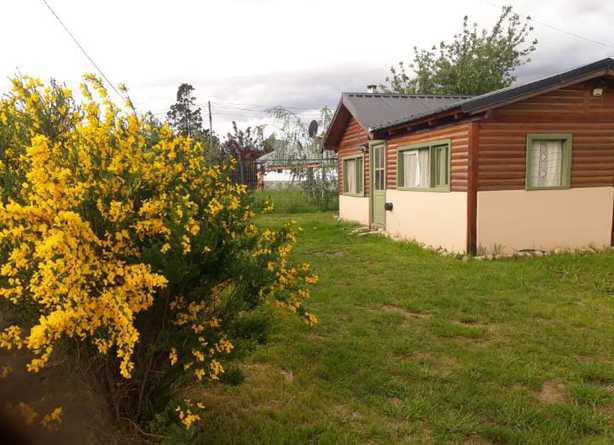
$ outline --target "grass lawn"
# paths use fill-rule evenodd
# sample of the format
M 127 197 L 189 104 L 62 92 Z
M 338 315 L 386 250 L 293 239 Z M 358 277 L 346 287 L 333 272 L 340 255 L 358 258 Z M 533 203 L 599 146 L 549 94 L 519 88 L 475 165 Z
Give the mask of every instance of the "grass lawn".
M 318 212 L 324 210 L 334 211 L 338 209 L 338 197 L 336 192 L 329 196 L 327 201 L 323 201 L 316 205 L 316 203 L 311 203 L 307 200 L 304 192 L 297 186 L 289 186 L 279 189 L 267 189 L 250 194 L 253 198 L 252 207 L 259 211 L 264 207 L 265 201 L 273 202 L 274 208 L 274 214 L 288 213 L 289 214 Z
M 349 443 L 392 444 L 409 443 L 614 444 L 614 252 L 502 260 L 493 262 L 467 261 L 438 256 L 411 243 L 395 242 L 380 236 L 351 234 L 353 227 L 336 221 L 332 213 L 293 215 L 274 215 L 261 218 L 259 224 L 276 226 L 292 217 L 304 228 L 296 250 L 296 260 L 309 261 L 321 277 L 308 306 L 321 317 L 320 325 L 310 329 L 292 316 L 275 317 L 267 343 L 256 347 L 241 366 L 246 380 L 238 386 L 213 385 L 205 391 L 207 404 L 206 433 L 196 443 L 237 444 L 340 444 Z

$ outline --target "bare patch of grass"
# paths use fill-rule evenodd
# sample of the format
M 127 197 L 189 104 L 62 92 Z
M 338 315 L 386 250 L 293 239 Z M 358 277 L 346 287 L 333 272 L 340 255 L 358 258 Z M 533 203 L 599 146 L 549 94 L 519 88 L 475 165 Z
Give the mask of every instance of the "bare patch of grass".
M 416 319 L 414 318 L 423 319 L 430 319 L 433 315 L 429 313 L 412 311 L 398 306 L 385 304 L 381 306 L 381 310 L 386 313 L 390 313 L 397 314 L 410 319 Z
M 563 383 L 556 381 L 552 380 L 550 381 L 546 381 L 542 386 L 541 390 L 537 396 L 538 400 L 544 403 L 550 404 L 561 403 L 565 403 L 567 400 L 567 396 L 565 390 L 565 386 Z

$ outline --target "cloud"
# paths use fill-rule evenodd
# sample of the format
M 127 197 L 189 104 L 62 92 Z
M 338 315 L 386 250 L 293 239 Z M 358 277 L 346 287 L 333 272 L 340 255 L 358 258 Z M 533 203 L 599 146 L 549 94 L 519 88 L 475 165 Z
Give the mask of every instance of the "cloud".
M 614 49 L 584 40 L 577 35 L 610 44 L 614 3 L 597 0 L 557 0 L 556 4 L 526 0 L 458 2 L 454 1 L 420 2 L 381 0 L 376 5 L 370 0 L 313 0 L 309 2 L 274 0 L 227 0 L 223 2 L 191 2 L 189 6 L 156 0 L 148 2 L 145 21 L 141 3 L 109 0 L 107 7 L 96 11 L 96 20 L 87 20 L 92 10 L 86 3 L 58 0 L 53 4 L 63 20 L 113 81 L 126 83 L 138 108 L 164 114 L 174 101 L 177 87 L 183 82 L 192 83 L 203 110 L 208 99 L 213 102 L 215 124 L 227 130 L 233 118 L 244 124 L 260 122 L 267 117 L 263 109 L 278 105 L 306 112 L 306 117 L 324 105 L 335 107 L 342 91 L 365 90 L 366 84 L 383 82 L 392 64 L 410 58 L 413 45 L 426 48 L 437 42 L 450 39 L 460 28 L 464 13 L 486 29 L 493 25 L 500 12 L 499 4 L 512 3 L 520 15 L 532 15 L 539 43 L 532 62 L 518 70 L 518 81 L 525 81 L 551 74 L 613 54 Z M 5 78 L 18 67 L 21 71 L 46 79 L 54 77 L 75 88 L 81 73 L 94 70 L 45 7 L 32 8 L 28 2 L 1 2 L 0 11 L 6 17 L 27 17 L 30 28 L 39 30 L 46 36 L 42 40 L 35 32 L 15 41 L 14 35 L 22 35 L 22 20 L 8 20 L 0 30 L 1 40 L 14 42 L 5 48 L 0 63 L 0 90 L 5 91 L 9 84 Z M 388 11 L 379 28 L 364 26 L 370 15 Z M 108 23 L 115 24 L 111 33 Z
M 280 105 L 302 115 L 305 120 L 315 119 L 322 106 L 336 107 L 341 93 L 347 91 L 365 91 L 368 84 L 382 82 L 388 73 L 389 66 L 377 67 L 365 64 L 331 66 L 308 70 L 292 71 L 278 71 L 265 74 L 222 77 L 176 76 L 139 83 L 132 88 L 141 108 L 161 112 L 166 111 L 175 98 L 176 89 L 184 81 L 193 85 L 206 122 L 207 100 L 212 101 L 215 130 L 221 134 L 226 134 L 231 128 L 233 119 L 243 126 L 267 125 L 269 133 L 276 130 L 276 124 L 264 110 Z M 564 71 L 583 64 L 592 62 L 606 55 L 604 50 L 574 38 L 560 45 L 541 47 L 532 55 L 532 61 L 517 70 L 517 82 L 522 83 Z
M 204 102 L 208 100 L 256 105 L 263 108 L 278 106 L 318 109 L 324 105 L 335 106 L 342 91 L 365 90 L 366 84 L 382 81 L 387 73 L 387 67 L 378 68 L 358 65 L 350 66 L 328 66 L 317 70 L 276 72 L 245 76 L 232 76 L 221 78 L 203 78 L 186 76 L 169 78 L 159 81 L 154 81 L 133 85 L 133 89 L 141 93 L 152 94 L 159 97 L 161 92 L 174 91 L 170 100 L 174 99 L 174 92 L 179 85 L 184 82 L 190 83 L 195 87 L 197 96 Z
M 274 72 L 266 74 L 211 78 L 183 76 L 176 76 L 157 81 L 148 81 L 131 86 L 131 93 L 139 107 L 144 110 L 149 109 L 158 114 L 164 113 L 174 101 L 177 88 L 181 83 L 186 82 L 194 86 L 198 103 L 205 115 L 207 101 L 211 100 L 215 121 L 226 131 L 230 130 L 232 119 L 246 125 L 253 125 L 270 121 L 265 110 L 278 106 L 282 106 L 298 113 L 302 113 L 306 119 L 316 118 L 318 112 L 323 106 L 336 107 L 342 91 L 364 91 L 367 84 L 382 81 L 386 75 L 388 67 L 379 68 L 357 65 L 343 65 L 310 70 Z

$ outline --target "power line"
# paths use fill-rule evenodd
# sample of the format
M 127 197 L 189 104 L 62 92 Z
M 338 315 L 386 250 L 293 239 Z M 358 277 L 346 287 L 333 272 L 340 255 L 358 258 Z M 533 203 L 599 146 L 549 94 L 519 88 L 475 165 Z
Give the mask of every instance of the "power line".
M 118 96 L 124 101 L 125 98 L 119 91 L 111 81 L 79 42 L 72 32 L 68 28 L 49 4 L 46 0 L 42 0 L 42 1 L 57 20 L 66 32 L 71 38 L 85 56 Z
M 240 107 L 232 105 L 223 105 L 229 103 L 225 102 L 220 106 L 221 102 L 211 101 L 211 105 L 215 107 L 212 114 L 233 115 L 244 117 L 255 117 L 259 115 L 265 117 L 271 117 L 270 108 L 257 109 Z M 320 116 L 320 111 L 314 108 L 305 108 L 305 111 L 301 112 L 297 112 L 297 115 L 302 116 Z M 157 112 L 153 112 L 154 115 L 163 115 L 167 113 L 167 111 L 161 111 Z M 208 109 L 208 104 L 203 107 Z M 281 108 L 287 108 L 286 106 Z
M 231 102 L 214 100 L 212 102 L 219 104 L 223 104 L 234 105 L 245 107 L 260 107 L 266 110 L 277 107 L 282 105 L 275 105 L 265 106 L 265 105 L 250 103 L 252 104 L 244 103 Z M 291 110 L 312 110 L 315 108 L 308 107 L 286 106 L 281 107 Z
M 539 20 L 535 19 L 532 14 L 528 14 L 533 22 L 549 28 L 558 32 L 560 32 L 581 40 L 604 47 L 614 49 L 614 44 L 603 42 L 572 32 L 563 29 L 549 24 Z M 481 2 L 500 9 L 504 6 L 488 0 L 479 0 Z

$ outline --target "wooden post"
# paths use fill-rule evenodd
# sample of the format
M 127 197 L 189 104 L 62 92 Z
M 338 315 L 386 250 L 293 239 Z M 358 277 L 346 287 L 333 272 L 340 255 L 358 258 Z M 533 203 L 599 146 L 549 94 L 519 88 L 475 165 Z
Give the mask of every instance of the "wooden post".
M 474 121 L 469 124 L 468 166 L 467 193 L 467 255 L 477 255 L 477 211 L 478 199 L 477 195 L 478 187 L 478 170 L 479 164 L 478 160 L 479 146 L 479 122 Z

